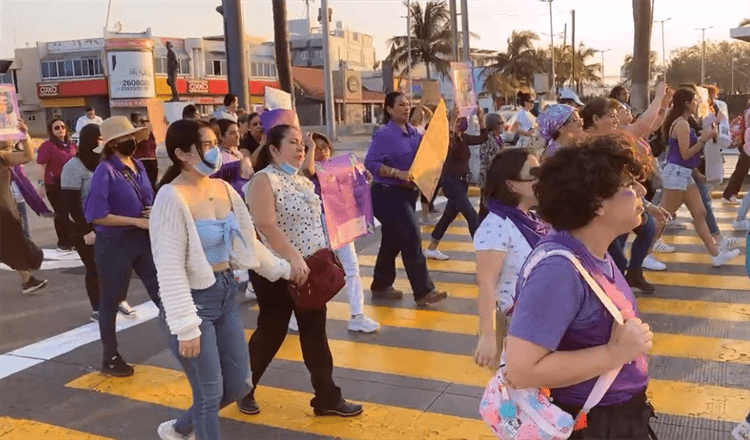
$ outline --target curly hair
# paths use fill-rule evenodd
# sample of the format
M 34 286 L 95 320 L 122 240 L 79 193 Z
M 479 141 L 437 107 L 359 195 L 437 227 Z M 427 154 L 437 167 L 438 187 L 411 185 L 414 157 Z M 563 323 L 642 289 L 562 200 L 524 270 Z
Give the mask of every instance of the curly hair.
M 578 229 L 590 223 L 594 218 L 603 201 L 612 197 L 618 192 L 628 175 L 642 182 L 649 173 L 650 166 L 638 155 L 635 143 L 632 137 L 619 134 L 593 137 L 580 142 L 576 148 L 563 148 L 543 162 L 538 173 L 538 181 L 533 187 L 538 200 L 538 214 L 558 231 L 568 231 Z

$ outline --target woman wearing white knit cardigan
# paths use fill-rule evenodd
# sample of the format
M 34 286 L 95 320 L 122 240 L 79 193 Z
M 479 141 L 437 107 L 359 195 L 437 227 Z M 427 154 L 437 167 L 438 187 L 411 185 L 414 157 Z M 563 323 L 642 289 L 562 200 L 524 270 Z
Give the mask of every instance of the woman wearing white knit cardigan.
M 193 405 L 177 419 L 162 423 L 157 431 L 161 439 L 169 440 L 193 438 L 203 440 L 219 438 L 218 410 L 244 396 L 249 390 L 249 357 L 245 344 L 244 329 L 234 297 L 237 291 L 237 284 L 233 276 L 233 269 L 251 269 L 270 279 L 290 278 L 290 264 L 273 255 L 256 238 L 251 218 L 240 196 L 226 182 L 208 177 L 221 167 L 221 156 L 216 145 L 216 135 L 207 123 L 182 119 L 169 126 L 166 139 L 167 152 L 173 164 L 163 178 L 151 213 L 150 224 L 152 246 L 163 306 L 162 321 L 170 328 L 169 347 L 184 369 L 193 391 Z

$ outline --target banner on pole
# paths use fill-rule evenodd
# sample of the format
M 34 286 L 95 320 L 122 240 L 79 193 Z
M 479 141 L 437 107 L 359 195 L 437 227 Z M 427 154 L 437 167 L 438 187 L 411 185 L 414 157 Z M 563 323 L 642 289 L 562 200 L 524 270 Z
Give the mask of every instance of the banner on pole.
M 473 115 L 477 108 L 477 97 L 473 74 L 473 68 L 471 62 L 451 62 L 451 71 L 454 88 L 454 101 L 459 112 L 459 116 L 469 118 Z
M 320 164 L 316 164 L 316 173 L 319 180 L 326 224 L 331 247 L 336 250 L 360 237 L 372 234 L 375 228 L 370 189 L 364 166 L 353 153 L 342 155 Z
M 0 140 L 11 141 L 19 141 L 26 138 L 26 134 L 22 132 L 18 129 L 18 122 L 20 119 L 20 114 L 17 99 L 13 85 L 9 84 L 0 84 Z
M 278 89 L 266 86 L 265 89 L 265 105 L 267 109 L 271 110 L 282 109 L 293 110 L 292 105 L 292 99 L 291 94 Z
M 449 143 L 449 129 L 445 103 L 441 98 L 429 126 L 423 137 L 409 172 L 412 179 L 423 194 L 431 200 L 437 187 L 448 151 Z

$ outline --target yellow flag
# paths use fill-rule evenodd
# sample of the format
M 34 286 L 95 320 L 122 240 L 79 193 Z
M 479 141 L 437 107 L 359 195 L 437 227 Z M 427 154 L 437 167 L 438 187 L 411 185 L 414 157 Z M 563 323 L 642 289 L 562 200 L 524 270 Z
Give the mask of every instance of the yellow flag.
M 416 185 L 427 198 L 431 199 L 437 187 L 448 151 L 449 143 L 449 128 L 445 102 L 441 99 L 430 122 L 428 129 L 423 137 L 414 160 L 410 168 L 409 173 Z

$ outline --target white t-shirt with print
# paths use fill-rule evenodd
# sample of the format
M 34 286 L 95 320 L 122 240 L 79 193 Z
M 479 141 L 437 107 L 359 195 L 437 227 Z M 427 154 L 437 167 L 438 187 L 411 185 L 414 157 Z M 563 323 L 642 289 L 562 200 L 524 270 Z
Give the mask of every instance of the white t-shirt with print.
M 513 305 L 516 289 L 516 284 L 521 268 L 532 249 L 520 231 L 510 219 L 504 219 L 493 213 L 489 213 L 476 232 L 473 243 L 476 251 L 497 251 L 505 253 L 502 269 L 495 291 L 496 300 L 499 308 L 505 313 Z

